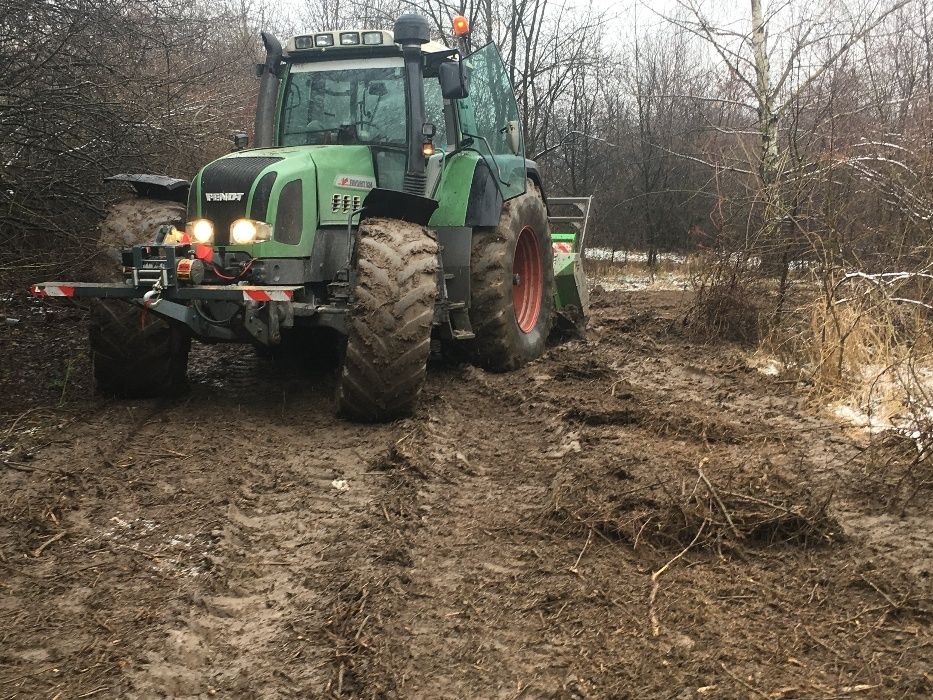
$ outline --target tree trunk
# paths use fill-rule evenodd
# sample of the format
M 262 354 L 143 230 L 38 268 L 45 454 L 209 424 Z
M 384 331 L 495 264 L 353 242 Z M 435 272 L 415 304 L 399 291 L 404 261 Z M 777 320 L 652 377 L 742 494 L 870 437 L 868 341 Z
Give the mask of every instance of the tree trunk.
M 751 0 L 752 22 L 752 42 L 754 53 L 759 122 L 762 154 L 760 169 L 761 178 L 765 187 L 772 185 L 777 177 L 778 146 L 777 139 L 777 117 L 774 113 L 774 97 L 771 93 L 769 57 L 767 50 L 767 40 L 761 0 Z

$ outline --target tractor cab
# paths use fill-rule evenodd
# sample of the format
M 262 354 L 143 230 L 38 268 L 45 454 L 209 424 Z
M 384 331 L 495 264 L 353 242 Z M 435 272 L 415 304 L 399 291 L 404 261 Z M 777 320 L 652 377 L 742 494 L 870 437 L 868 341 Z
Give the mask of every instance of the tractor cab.
M 365 146 L 369 152 L 375 186 L 403 192 L 409 156 L 426 161 L 424 194 L 430 195 L 437 183 L 440 163 L 449 147 L 448 122 L 456 129 L 453 105 L 449 102 L 445 105 L 437 75 L 437 63 L 450 54 L 450 49 L 432 42 L 421 48 L 424 55 L 422 81 L 424 95 L 423 122 L 414 130 L 409 129 L 404 60 L 390 32 L 335 32 L 314 35 L 315 41 L 337 41 L 364 36 L 371 42 L 380 41 L 356 52 L 349 45 L 331 49 L 327 54 L 295 50 L 308 37 L 295 37 L 288 42 L 290 58 L 280 92 L 281 107 L 273 138 L 275 146 Z M 414 148 L 409 148 L 410 130 L 415 132 Z
M 495 46 L 491 44 L 464 58 L 461 47 L 452 48 L 430 40 L 425 19 L 407 14 L 397 20 L 394 32 L 375 30 L 334 31 L 300 35 L 288 39 L 276 74 L 277 90 L 263 89 L 261 99 L 276 100 L 274 124 L 257 125 L 257 146 L 366 146 L 370 151 L 376 187 L 430 197 L 436 193 L 447 156 L 463 150 L 472 150 L 490 162 L 504 201 L 524 192 L 525 159 L 518 112 L 508 75 Z M 267 40 L 267 50 L 274 55 L 277 51 Z

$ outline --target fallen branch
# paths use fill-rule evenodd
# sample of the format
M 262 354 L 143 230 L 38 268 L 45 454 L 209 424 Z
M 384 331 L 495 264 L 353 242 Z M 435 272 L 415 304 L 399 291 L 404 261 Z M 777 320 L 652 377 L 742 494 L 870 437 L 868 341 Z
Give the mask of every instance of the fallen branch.
M 593 529 L 594 528 L 590 527 L 587 539 L 579 555 L 576 560 L 575 564 L 568 569 L 573 573 L 579 575 L 579 565 L 581 560 L 590 544 L 592 539 Z
M 12 423 L 7 429 L 2 440 L 5 440 L 11 436 L 12 436 L 16 428 L 21 420 L 30 414 L 40 410 L 45 407 L 35 407 L 27 410 L 18 415 L 12 422 Z
M 727 675 L 735 681 L 756 695 L 766 699 L 772 697 L 761 691 L 739 677 L 729 670 L 724 663 L 720 662 L 720 666 Z
M 40 545 L 32 554 L 33 558 L 38 558 L 48 546 L 60 540 L 70 532 L 66 530 L 62 530 Z
M 649 616 L 652 627 L 652 634 L 656 637 L 660 635 L 660 626 L 654 606 L 659 588 L 658 580 L 669 567 L 688 552 L 699 539 L 704 529 L 707 522 L 704 520 L 692 542 L 651 576 L 652 584 L 652 589 L 649 598 Z
M 713 498 L 727 521 L 734 535 L 737 539 L 741 539 L 741 535 L 735 525 L 729 513 L 719 495 L 703 471 L 702 467 L 708 460 L 708 458 L 703 458 L 697 468 L 699 476 L 706 486 L 710 494 Z

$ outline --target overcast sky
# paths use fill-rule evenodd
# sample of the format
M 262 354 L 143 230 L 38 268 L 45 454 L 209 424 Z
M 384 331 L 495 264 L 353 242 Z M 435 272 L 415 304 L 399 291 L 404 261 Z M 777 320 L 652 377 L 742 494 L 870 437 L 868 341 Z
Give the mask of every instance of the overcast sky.
M 675 15 L 679 6 L 677 0 L 568 0 L 567 7 L 578 7 L 583 12 L 589 7 L 607 12 L 607 33 L 624 41 L 631 39 L 637 26 L 639 32 L 646 31 L 658 26 L 665 21 L 658 15 Z M 747 2 L 738 3 L 721 0 L 697 0 L 698 4 L 712 17 L 716 17 L 718 21 L 734 23 L 733 28 L 744 30 L 749 22 L 749 11 Z M 283 0 L 285 5 L 297 26 L 301 7 L 306 4 L 303 0 Z M 301 27 L 302 30 L 328 29 L 323 27 Z M 551 5 L 557 6 L 561 0 L 554 0 Z

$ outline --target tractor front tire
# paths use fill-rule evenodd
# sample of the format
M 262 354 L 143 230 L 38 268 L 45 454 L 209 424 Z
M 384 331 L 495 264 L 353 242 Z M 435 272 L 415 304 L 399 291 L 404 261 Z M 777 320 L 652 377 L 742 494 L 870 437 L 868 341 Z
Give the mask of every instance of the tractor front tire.
M 544 352 L 552 321 L 554 287 L 553 256 L 546 206 L 536 185 L 528 179 L 526 193 L 504 203 L 498 227 L 478 229 L 473 232 L 471 260 L 471 308 L 469 314 L 475 337 L 470 343 L 474 362 L 489 370 L 501 372 L 513 370 L 538 357 Z
M 186 387 L 187 363 L 191 340 L 189 334 L 135 305 L 113 300 L 98 300 L 91 303 L 89 333 L 95 387 L 98 393 L 123 398 L 145 398 L 180 394 Z M 185 204 L 139 197 L 125 200 L 111 206 L 100 226 L 100 245 L 105 259 L 101 265 L 100 276 L 110 281 L 119 281 L 123 279 L 120 252 L 124 248 L 151 242 L 160 227 L 166 223 L 183 229 L 186 216 Z
M 347 319 L 347 338 L 337 389 L 338 412 L 344 417 L 361 422 L 383 422 L 407 416 L 413 412 L 425 381 L 437 287 L 437 243 L 430 231 L 422 226 L 394 219 L 373 218 L 362 221 L 359 227 L 353 260 L 356 278 Z
M 132 399 L 177 395 L 187 389 L 186 372 L 191 339 L 189 334 L 153 316 L 139 307 L 124 302 L 104 300 L 97 303 L 91 309 L 89 332 L 96 391 L 101 394 Z

